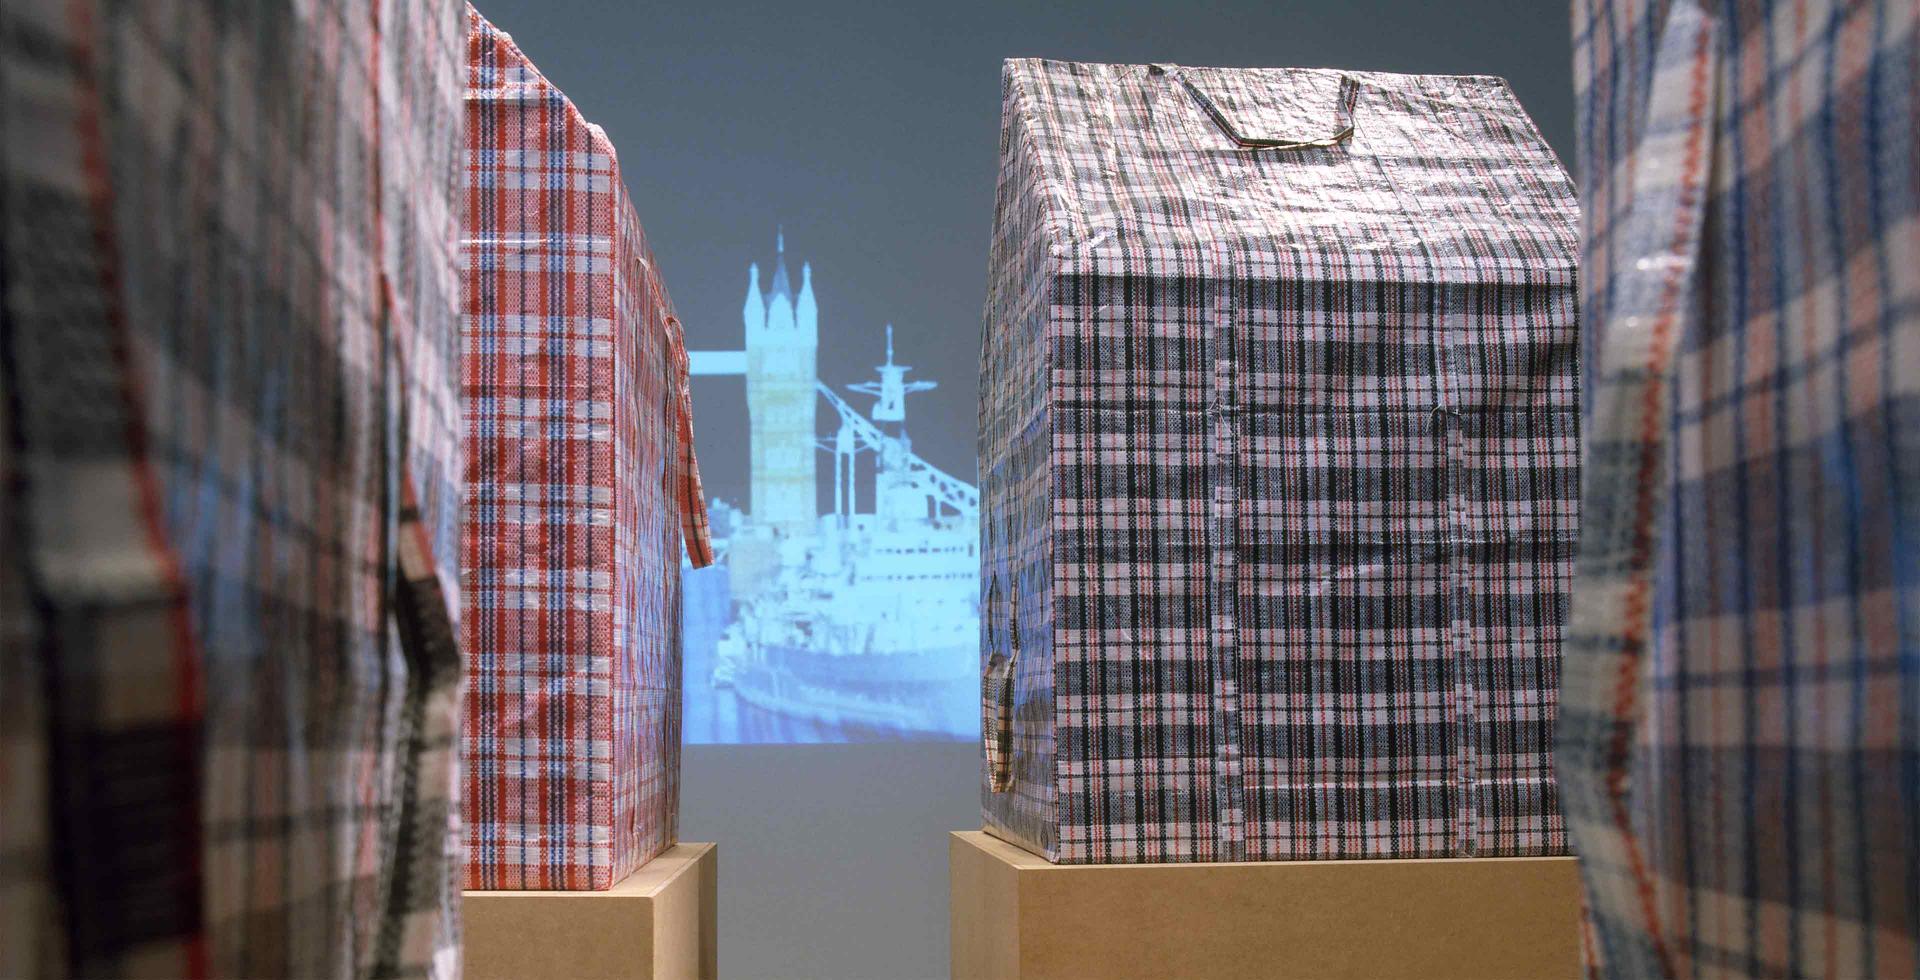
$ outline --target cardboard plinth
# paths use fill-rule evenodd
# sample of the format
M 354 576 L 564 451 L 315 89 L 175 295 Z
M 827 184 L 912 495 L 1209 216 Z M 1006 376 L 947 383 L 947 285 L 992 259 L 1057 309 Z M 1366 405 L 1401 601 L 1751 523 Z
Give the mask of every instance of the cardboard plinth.
M 575 980 L 712 980 L 716 975 L 716 920 L 717 856 L 712 843 L 681 843 L 657 856 L 608 891 L 466 891 L 463 899 L 465 975 L 469 980 Z
M 1072 866 L 1056 865 L 980 831 L 950 835 L 952 980 L 1060 980 L 1154 978 L 1262 978 L 1472 980 L 1579 977 L 1577 864 L 1571 857 Z

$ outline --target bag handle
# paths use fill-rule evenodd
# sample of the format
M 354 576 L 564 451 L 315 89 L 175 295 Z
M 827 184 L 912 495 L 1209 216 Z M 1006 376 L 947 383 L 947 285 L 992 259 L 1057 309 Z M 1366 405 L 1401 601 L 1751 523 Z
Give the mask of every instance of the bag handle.
M 681 521 L 683 543 L 692 567 L 705 568 L 714 561 L 709 513 L 706 505 L 693 434 L 693 412 L 690 383 L 690 360 L 684 344 L 684 328 L 676 316 L 669 314 L 665 319 L 670 341 L 674 375 L 672 451 L 679 457 L 667 470 L 671 482 L 668 488 L 669 497 L 676 501 Z
M 1335 128 L 1330 135 L 1318 137 L 1276 137 L 1252 136 L 1242 133 L 1220 106 L 1188 78 L 1180 65 L 1156 63 L 1148 66 L 1152 74 L 1170 76 L 1182 85 L 1213 121 L 1219 129 L 1242 150 L 1289 150 L 1332 147 L 1348 140 L 1355 134 L 1354 111 L 1359 89 L 1358 81 L 1348 74 L 1341 74 L 1340 91 L 1336 105 Z
M 1008 600 L 1008 651 L 1006 656 L 991 650 L 981 679 L 982 743 L 990 792 L 997 794 L 1013 789 L 1013 753 L 1012 720 L 1015 675 L 1019 657 L 1018 591 Z M 989 630 L 997 620 L 1001 596 L 999 575 L 989 581 L 987 612 Z

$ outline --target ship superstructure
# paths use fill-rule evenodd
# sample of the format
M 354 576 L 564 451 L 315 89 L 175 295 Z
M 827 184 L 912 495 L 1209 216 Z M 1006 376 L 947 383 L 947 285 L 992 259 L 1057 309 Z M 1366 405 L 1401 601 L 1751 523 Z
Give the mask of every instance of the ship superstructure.
M 716 554 L 725 571 L 688 584 L 689 692 L 705 687 L 715 704 L 689 707 L 689 739 L 726 741 L 791 740 L 777 730 L 803 730 L 819 741 L 888 737 L 971 737 L 977 732 L 978 490 L 914 454 L 907 428 L 907 397 L 937 383 L 906 378 L 912 368 L 896 362 L 892 326 L 886 328 L 886 359 L 873 382 L 850 385 L 847 391 L 875 399 L 865 415 L 817 378 L 818 317 L 809 265 L 803 265 L 799 295 L 790 290 L 782 236 L 777 239 L 771 287 L 761 291 L 758 265 L 749 267 L 743 350 L 693 352 L 694 375 L 744 375 L 749 410 L 750 510 L 715 501 Z M 821 513 L 819 485 L 821 456 L 831 457 L 832 509 Z M 838 420 L 830 437 L 817 436 L 818 407 L 824 403 Z

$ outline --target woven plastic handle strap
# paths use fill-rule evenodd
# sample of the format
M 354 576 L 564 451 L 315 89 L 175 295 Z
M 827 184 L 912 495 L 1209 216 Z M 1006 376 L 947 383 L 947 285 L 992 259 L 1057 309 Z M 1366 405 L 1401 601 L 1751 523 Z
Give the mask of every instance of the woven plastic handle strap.
M 1350 139 L 1354 133 L 1354 110 L 1359 89 L 1358 83 L 1352 76 L 1342 74 L 1333 131 L 1329 135 L 1317 137 L 1257 137 L 1244 134 L 1214 100 L 1195 85 L 1179 65 L 1153 64 L 1148 67 L 1153 74 L 1165 75 L 1177 81 L 1203 109 L 1221 131 L 1241 149 L 1254 150 L 1285 150 L 1332 147 Z
M 693 568 L 705 568 L 713 563 L 710 518 L 706 505 L 695 446 L 690 378 L 690 362 L 684 341 L 684 329 L 677 317 L 670 314 L 666 317 L 674 371 L 673 441 L 678 458 L 678 467 L 668 467 L 669 474 L 676 474 L 668 491 L 670 498 L 676 501 L 681 520 L 683 542 Z M 655 287 L 663 306 L 665 300 Z

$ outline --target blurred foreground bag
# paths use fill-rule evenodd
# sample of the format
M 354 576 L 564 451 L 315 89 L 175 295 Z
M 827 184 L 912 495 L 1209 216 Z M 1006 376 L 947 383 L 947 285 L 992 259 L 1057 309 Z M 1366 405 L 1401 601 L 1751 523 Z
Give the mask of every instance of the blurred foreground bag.
M 1920 134 L 1920 12 L 1913 3 L 1717 4 L 1576 0 L 1573 17 L 1582 185 L 1586 190 L 1583 321 L 1591 327 L 1585 516 L 1567 651 L 1557 768 L 1589 895 L 1588 958 L 1596 975 L 1614 977 L 1915 977 L 1920 970 Z
M 458 458 L 455 203 L 458 180 L 461 8 L 438 0 L 351 0 L 322 4 L 22 0 L 0 6 L 0 369 L 4 369 L 6 474 L 0 588 L 6 618 L 0 706 L 0 976 L 315 977 L 458 975 L 455 810 L 459 667 L 453 623 Z
M 467 888 L 605 890 L 675 841 L 681 728 L 680 557 L 683 543 L 696 568 L 710 563 L 706 516 L 693 449 L 688 361 L 682 334 L 623 182 L 612 144 L 533 65 L 506 34 L 470 12 L 468 45 L 466 211 L 463 231 L 465 360 L 466 490 L 461 543 L 466 615 L 463 643 L 470 680 L 466 735 Z
M 983 715 L 986 725 L 985 820 L 990 831 L 1057 861 L 1073 863 L 1558 854 L 1566 848 L 1548 757 L 1577 506 L 1576 199 L 1564 172 L 1501 80 L 1294 69 L 1216 69 L 1015 60 L 1006 64 L 999 185 L 981 384 Z

